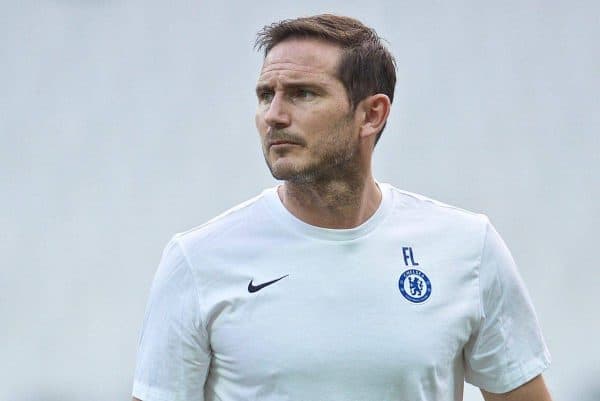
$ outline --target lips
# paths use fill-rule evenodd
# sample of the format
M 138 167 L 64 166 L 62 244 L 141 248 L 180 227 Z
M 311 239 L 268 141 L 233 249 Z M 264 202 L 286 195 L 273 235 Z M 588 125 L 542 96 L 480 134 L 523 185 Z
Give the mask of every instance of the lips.
M 273 141 L 269 143 L 269 147 L 273 146 L 282 145 L 298 145 L 298 143 L 293 142 L 289 141 L 285 141 L 281 140 L 283 141 Z

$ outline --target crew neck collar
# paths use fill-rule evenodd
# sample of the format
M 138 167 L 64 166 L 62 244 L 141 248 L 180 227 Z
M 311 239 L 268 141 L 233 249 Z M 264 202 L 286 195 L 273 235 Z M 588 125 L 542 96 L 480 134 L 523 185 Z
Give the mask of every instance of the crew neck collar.
M 376 182 L 382 194 L 381 201 L 375 213 L 359 226 L 347 229 L 336 229 L 319 227 L 307 223 L 294 216 L 283 204 L 277 193 L 278 186 L 270 188 L 264 191 L 265 205 L 271 215 L 285 227 L 302 235 L 316 239 L 328 241 L 351 241 L 362 237 L 368 234 L 372 231 L 383 221 L 390 211 L 392 204 L 392 193 L 390 184 Z

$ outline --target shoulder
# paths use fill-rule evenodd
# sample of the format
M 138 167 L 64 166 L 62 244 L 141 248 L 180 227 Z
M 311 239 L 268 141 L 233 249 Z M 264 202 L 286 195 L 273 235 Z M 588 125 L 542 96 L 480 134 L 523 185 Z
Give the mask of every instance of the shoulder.
M 396 213 L 411 217 L 423 223 L 448 229 L 452 228 L 464 231 L 474 230 L 480 233 L 485 233 L 486 228 L 490 223 L 488 218 L 485 214 L 471 211 L 439 201 L 423 195 L 399 189 L 387 184 L 393 194 Z
M 237 205 L 232 207 L 206 222 L 183 232 L 178 233 L 174 235 L 173 241 L 180 243 L 184 249 L 204 243 L 222 242 L 223 238 L 229 238 L 232 234 L 242 232 L 248 228 L 254 226 L 258 219 L 260 221 L 262 210 L 261 205 L 268 193 L 274 191 L 273 187 L 265 190 L 260 194 Z

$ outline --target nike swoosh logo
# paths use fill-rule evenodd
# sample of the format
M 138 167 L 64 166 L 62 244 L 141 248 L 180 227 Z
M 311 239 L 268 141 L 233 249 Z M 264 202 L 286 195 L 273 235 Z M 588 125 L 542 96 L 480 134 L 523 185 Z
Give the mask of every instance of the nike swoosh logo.
M 277 279 L 263 283 L 258 285 L 254 285 L 253 283 L 253 279 L 249 282 L 248 287 L 248 291 L 249 293 L 253 293 L 258 291 L 266 287 L 279 281 L 288 276 L 289 275 L 285 275 Z

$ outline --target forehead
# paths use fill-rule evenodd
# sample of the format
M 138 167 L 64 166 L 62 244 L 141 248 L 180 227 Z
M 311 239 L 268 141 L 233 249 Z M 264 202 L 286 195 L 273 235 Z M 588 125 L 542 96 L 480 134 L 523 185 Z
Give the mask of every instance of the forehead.
M 324 79 L 328 77 L 331 78 L 336 78 L 336 71 L 342 52 L 340 47 L 331 43 L 316 39 L 294 39 L 286 39 L 272 48 L 265 58 L 260 74 L 259 81 L 269 80 L 276 77 L 283 76 L 291 79 L 311 77 Z

